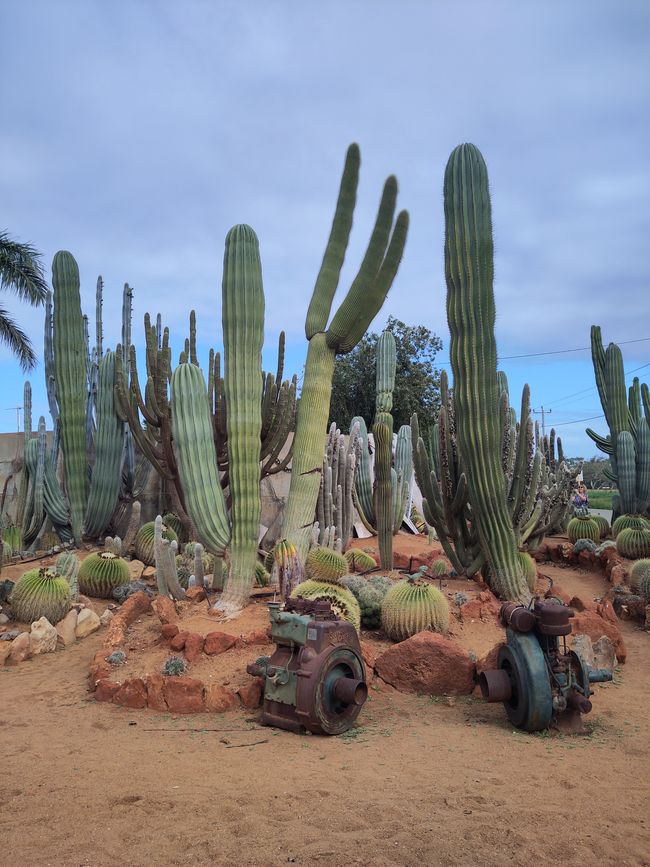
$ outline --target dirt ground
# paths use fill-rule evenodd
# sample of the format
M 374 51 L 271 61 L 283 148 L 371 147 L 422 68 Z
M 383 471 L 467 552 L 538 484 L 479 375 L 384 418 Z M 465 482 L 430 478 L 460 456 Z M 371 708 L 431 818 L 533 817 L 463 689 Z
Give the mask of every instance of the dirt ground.
M 589 737 L 529 736 L 511 729 L 501 705 L 487 705 L 475 697 L 453 699 L 406 696 L 376 683 L 354 729 L 338 739 L 295 735 L 258 726 L 250 713 L 175 716 L 96 703 L 86 691 L 87 664 L 102 642 L 102 631 L 67 649 L 0 671 L 0 865 L 95 867 L 166 865 L 358 865 L 413 867 L 420 865 L 650 865 L 650 736 L 650 635 L 628 623 L 622 624 L 629 661 L 615 672 L 615 683 L 596 687 Z M 597 597 L 606 591 L 606 581 L 588 572 L 544 566 L 568 592 Z M 459 639 L 466 646 L 488 641 L 468 626 Z

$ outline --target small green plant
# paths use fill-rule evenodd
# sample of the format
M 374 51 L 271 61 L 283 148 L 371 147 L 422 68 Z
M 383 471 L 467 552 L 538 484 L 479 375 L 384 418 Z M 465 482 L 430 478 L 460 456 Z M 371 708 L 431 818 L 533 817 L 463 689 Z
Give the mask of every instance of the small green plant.
M 165 662 L 163 669 L 163 675 L 168 676 L 182 676 L 186 671 L 187 667 L 186 663 L 181 657 L 171 656 Z

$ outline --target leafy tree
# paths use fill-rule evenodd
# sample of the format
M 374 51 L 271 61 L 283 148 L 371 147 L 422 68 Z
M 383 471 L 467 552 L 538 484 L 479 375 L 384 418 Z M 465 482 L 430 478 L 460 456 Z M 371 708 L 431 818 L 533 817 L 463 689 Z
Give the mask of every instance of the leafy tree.
M 396 342 L 396 377 L 393 395 L 393 414 L 395 432 L 404 424 L 409 424 L 412 413 L 417 411 L 421 429 L 425 434 L 433 425 L 439 410 L 439 372 L 434 366 L 436 354 L 443 348 L 441 339 L 424 326 L 410 326 L 391 316 L 385 328 L 394 334 Z M 333 381 L 330 411 L 330 423 L 335 422 L 342 431 L 347 432 L 353 417 L 358 415 L 363 417 L 369 428 L 375 416 L 375 390 L 376 350 L 379 334 L 373 332 L 366 335 L 352 352 L 336 360 Z
M 0 230 L 0 291 L 9 291 L 15 293 L 21 301 L 25 301 L 32 306 L 39 306 L 45 302 L 48 287 L 43 275 L 42 265 L 39 260 L 40 255 L 33 246 L 12 240 L 6 232 Z M 6 344 L 17 358 L 24 372 L 30 370 L 35 366 L 37 359 L 28 337 L 9 314 L 4 306 L 0 304 L 0 341 Z
M 595 456 L 588 460 L 584 461 L 582 465 L 583 480 L 586 486 L 591 489 L 609 488 L 613 486 L 612 482 L 604 473 L 605 470 L 611 471 L 609 460 L 599 456 Z

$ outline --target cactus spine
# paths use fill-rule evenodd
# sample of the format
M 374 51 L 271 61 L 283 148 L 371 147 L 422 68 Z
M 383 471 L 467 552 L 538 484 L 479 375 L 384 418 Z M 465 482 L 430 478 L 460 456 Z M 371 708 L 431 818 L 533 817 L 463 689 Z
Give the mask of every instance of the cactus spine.
M 466 470 L 469 498 L 474 513 L 479 540 L 489 566 L 491 588 L 500 596 L 516 601 L 528 602 L 530 594 L 518 554 L 517 540 L 507 507 L 505 481 L 502 467 L 499 414 L 494 409 L 499 406 L 496 342 L 494 335 L 495 309 L 493 287 L 493 248 L 491 211 L 487 170 L 482 156 L 476 147 L 465 143 L 457 147 L 450 156 L 445 173 L 444 190 L 446 234 L 445 241 L 445 269 L 447 285 L 447 315 L 451 336 L 450 353 L 454 377 L 455 420 L 460 457 Z
M 295 543 L 301 558 L 305 559 L 309 546 L 311 527 L 318 497 L 323 450 L 331 393 L 331 386 L 336 354 L 348 353 L 354 348 L 381 307 L 396 275 L 402 255 L 408 227 L 408 214 L 404 211 L 399 214 L 393 227 L 398 182 L 392 176 L 386 182 L 375 225 L 363 262 L 345 298 L 328 326 L 333 299 L 337 288 L 351 229 L 357 191 L 360 157 L 358 145 L 352 144 L 348 150 L 331 231 L 306 318 L 306 336 L 309 343 L 304 379 L 297 419 L 290 489 L 283 527 L 283 535 Z
M 54 351 L 54 365 L 61 432 L 61 442 L 65 465 L 65 486 L 70 506 L 72 530 L 75 542 L 79 544 L 82 538 L 83 520 L 88 488 L 86 457 L 86 411 L 85 404 L 86 384 L 84 346 L 84 326 L 81 312 L 79 271 L 76 262 L 71 254 L 61 250 L 54 257 L 52 268 L 52 279 L 54 291 L 53 343 Z
M 383 601 L 381 619 L 382 629 L 391 640 L 400 642 L 424 630 L 430 630 L 443 633 L 447 633 L 449 617 L 449 607 L 446 597 L 420 574 L 416 573 L 397 583 L 389 590 Z
M 52 624 L 58 623 L 66 614 L 70 608 L 71 596 L 70 586 L 65 578 L 60 576 L 52 569 L 41 568 L 26 571 L 16 583 L 10 597 L 10 601 L 15 619 L 21 622 L 31 623 L 44 616 Z

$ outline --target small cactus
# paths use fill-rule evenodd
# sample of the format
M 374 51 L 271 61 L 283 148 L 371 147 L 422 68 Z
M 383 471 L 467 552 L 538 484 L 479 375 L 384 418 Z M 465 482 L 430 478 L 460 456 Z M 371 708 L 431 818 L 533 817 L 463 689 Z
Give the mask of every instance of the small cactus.
M 619 554 L 625 558 L 634 560 L 650 557 L 650 529 L 639 529 L 628 527 L 619 531 L 616 537 L 616 546 Z
M 432 577 L 437 578 L 441 578 L 447 575 L 449 571 L 449 564 L 443 559 L 438 559 L 432 564 L 431 571 Z
M 171 656 L 166 660 L 162 670 L 163 675 L 168 676 L 180 676 L 184 674 L 187 668 L 187 664 L 181 657 Z
M 146 565 L 151 566 L 155 565 L 154 542 L 155 526 L 153 521 L 143 525 L 138 532 L 135 541 L 135 557 Z M 170 528 L 163 523 L 162 530 L 162 538 L 172 541 L 177 541 L 176 533 Z
M 377 562 L 369 553 L 357 548 L 350 548 L 345 552 L 344 556 L 347 562 L 349 570 L 353 572 L 365 572 L 377 568 Z
M 311 549 L 308 554 L 305 565 L 305 570 L 307 578 L 317 581 L 321 581 L 334 584 L 338 583 L 339 579 L 348 572 L 348 564 L 344 556 L 332 549 L 322 546 L 318 546 Z
M 581 539 L 589 539 L 597 543 L 600 539 L 600 530 L 598 524 L 587 515 L 577 515 L 569 521 L 567 528 L 567 535 L 570 541 L 574 543 Z
M 330 602 L 332 609 L 339 617 L 352 623 L 359 632 L 361 615 L 359 604 L 352 593 L 342 586 L 314 580 L 307 580 L 298 585 L 291 594 L 292 597 L 313 600 L 325 600 Z
M 639 530 L 650 529 L 650 521 L 639 515 L 632 515 L 622 514 L 614 522 L 611 529 L 612 535 L 614 539 L 617 539 L 619 533 L 624 529 L 635 529 Z
M 629 580 L 630 587 L 634 590 L 638 592 L 641 586 L 641 582 L 645 579 L 650 579 L 650 559 L 644 558 L 636 561 L 633 565 L 630 571 Z
M 595 542 L 589 539 L 580 539 L 573 545 L 573 551 L 576 555 L 584 551 L 588 551 L 591 553 L 595 554 L 597 550 L 597 546 Z
M 262 563 L 258 561 L 255 565 L 255 581 L 257 586 L 263 587 L 267 587 L 270 582 L 270 575 Z
M 383 630 L 390 639 L 400 642 L 424 630 L 430 630 L 443 633 L 447 633 L 449 618 L 449 606 L 445 596 L 419 573 L 395 584 L 387 594 L 383 602 L 381 626 Z
M 78 575 L 79 587 L 82 593 L 92 597 L 105 598 L 112 598 L 112 592 L 114 588 L 127 584 L 130 578 L 129 567 L 125 560 L 108 551 L 91 554 L 82 562 Z
M 610 525 L 606 518 L 600 515 L 593 514 L 589 516 L 595 521 L 599 527 L 600 533 L 600 540 L 605 539 L 609 534 L 611 530 Z
M 24 573 L 14 586 L 10 600 L 14 618 L 20 622 L 31 623 L 44 616 L 53 625 L 59 622 L 71 608 L 71 594 L 70 587 L 66 579 L 56 573 L 54 569 L 48 568 L 30 570 Z
M 76 598 L 79 592 L 78 587 L 78 582 L 79 562 L 76 555 L 71 551 L 65 551 L 58 556 L 55 562 L 55 570 L 57 574 L 65 578 L 70 586 L 72 600 Z

